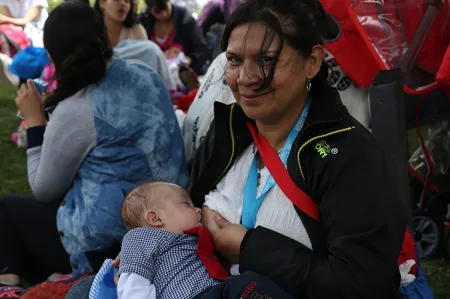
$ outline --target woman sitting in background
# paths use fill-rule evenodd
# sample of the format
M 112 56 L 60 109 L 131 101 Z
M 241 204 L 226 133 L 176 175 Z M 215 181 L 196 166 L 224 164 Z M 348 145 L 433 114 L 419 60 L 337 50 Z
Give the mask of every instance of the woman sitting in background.
M 14 290 L 17 298 L 21 292 L 19 284 L 22 278 L 33 283 L 45 280 L 52 273 L 73 273 L 74 277 L 99 269 L 105 258 L 115 257 L 125 230 L 120 218 L 120 209 L 125 194 L 134 186 L 150 179 L 163 180 L 186 186 L 189 180 L 184 158 L 183 142 L 176 118 L 167 91 L 160 78 L 153 70 L 140 64 L 131 64 L 114 57 L 104 22 L 100 15 L 87 5 L 75 2 L 66 2 L 54 9 L 47 20 L 44 30 L 44 44 L 55 66 L 56 90 L 45 101 L 46 110 L 53 109 L 48 120 L 42 108 L 42 100 L 31 81 L 23 84 L 16 100 L 18 108 L 29 126 L 27 131 L 28 147 L 27 154 L 28 180 L 34 196 L 13 196 L 0 198 L 0 229 L 3 233 L 0 251 L 0 298 L 10 298 L 5 293 Z
M 122 40 L 147 40 L 148 38 L 143 26 L 137 23 L 135 19 L 136 18 L 134 6 L 135 5 L 134 1 L 126 0 L 96 0 L 94 7 L 99 13 L 103 15 L 106 26 L 110 35 L 110 40 L 113 47 L 117 46 Z
M 22 27 L 24 27 L 25 32 L 34 47 L 43 47 L 43 27 L 48 15 L 47 9 L 48 5 L 46 0 L 0 0 L 0 6 L 1 10 L 0 19 L 0 24 L 10 24 Z
M 139 16 L 139 20 L 145 28 L 150 39 L 154 42 L 159 45 L 164 52 L 169 51 L 176 45 L 181 45 L 185 54 L 191 61 L 191 67 L 197 74 L 202 75 L 206 72 L 209 63 L 211 59 L 211 53 L 209 48 L 198 25 L 193 17 L 189 14 L 185 8 L 171 4 L 169 0 L 147 0 L 147 10 Z

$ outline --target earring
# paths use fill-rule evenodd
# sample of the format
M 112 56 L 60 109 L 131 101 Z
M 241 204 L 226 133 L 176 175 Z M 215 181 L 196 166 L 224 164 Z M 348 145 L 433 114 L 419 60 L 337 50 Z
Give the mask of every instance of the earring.
M 309 93 L 311 89 L 311 80 L 309 79 L 307 79 L 306 84 L 306 88 Z

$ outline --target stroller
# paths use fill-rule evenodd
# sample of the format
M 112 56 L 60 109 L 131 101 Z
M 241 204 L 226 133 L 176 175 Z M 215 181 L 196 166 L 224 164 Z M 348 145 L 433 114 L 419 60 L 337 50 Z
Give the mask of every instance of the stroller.
M 449 234 L 450 224 L 450 189 L 447 182 L 450 178 L 450 119 L 446 119 L 441 119 L 428 128 L 427 138 L 424 142 L 421 135 L 421 144 L 410 158 L 409 168 L 412 175 L 412 183 L 413 193 L 419 200 L 413 218 L 413 223 L 416 230 L 416 236 L 420 234 L 419 244 L 421 249 L 422 257 L 434 256 L 442 250 L 450 257 L 450 238 Z
M 333 55 L 340 66 L 349 76 L 357 87 L 369 87 L 378 73 L 383 70 L 400 69 L 404 79 L 403 90 L 406 101 L 406 121 L 409 128 L 417 127 L 418 138 L 422 140 L 420 148 L 411 156 L 409 169 L 419 195 L 412 198 L 413 210 L 412 222 L 417 246 L 421 257 L 430 256 L 438 252 L 443 242 L 450 243 L 444 232 L 445 226 L 449 226 L 448 203 L 450 203 L 450 190 L 440 187 L 439 179 L 443 182 L 449 172 L 450 134 L 450 65 L 443 66 L 444 57 L 449 58 L 450 30 L 450 0 L 386 0 L 382 1 L 364 0 L 320 0 L 329 17 L 330 26 L 335 29 L 333 35 L 325 40 L 325 47 Z M 432 125 L 428 141 L 424 142 L 420 133 L 420 126 L 425 124 Z

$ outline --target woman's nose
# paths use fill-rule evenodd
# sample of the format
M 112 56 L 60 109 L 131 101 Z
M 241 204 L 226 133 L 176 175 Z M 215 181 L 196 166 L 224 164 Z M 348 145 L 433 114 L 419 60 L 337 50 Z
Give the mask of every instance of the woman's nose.
M 239 85 L 244 86 L 249 86 L 253 84 L 257 84 L 260 82 L 262 75 L 261 76 L 261 71 L 258 64 L 255 63 L 251 61 L 245 61 L 243 65 L 240 68 L 238 81 Z
M 196 212 L 199 214 L 201 214 L 201 210 L 202 212 L 201 208 L 195 208 Z

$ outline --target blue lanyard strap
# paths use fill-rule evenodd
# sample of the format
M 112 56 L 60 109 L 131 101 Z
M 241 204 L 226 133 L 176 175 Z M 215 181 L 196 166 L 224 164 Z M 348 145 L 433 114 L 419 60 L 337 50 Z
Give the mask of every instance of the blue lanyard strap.
M 248 175 L 244 191 L 243 205 L 242 210 L 242 223 L 247 229 L 255 228 L 257 211 L 258 211 L 264 199 L 269 191 L 276 185 L 276 183 L 271 174 L 267 179 L 262 191 L 261 195 L 257 198 L 258 172 L 256 152 L 248 174 Z M 292 146 L 299 133 L 303 127 L 310 109 L 311 103 L 310 99 L 308 99 L 302 112 L 295 124 L 291 130 L 285 143 L 279 154 L 279 158 L 286 167 L 287 161 L 292 148 Z

